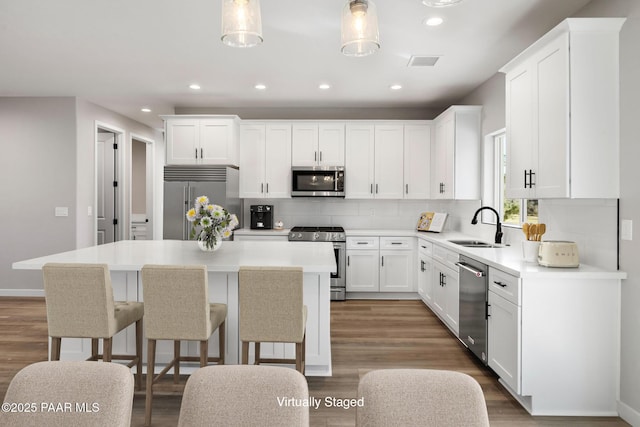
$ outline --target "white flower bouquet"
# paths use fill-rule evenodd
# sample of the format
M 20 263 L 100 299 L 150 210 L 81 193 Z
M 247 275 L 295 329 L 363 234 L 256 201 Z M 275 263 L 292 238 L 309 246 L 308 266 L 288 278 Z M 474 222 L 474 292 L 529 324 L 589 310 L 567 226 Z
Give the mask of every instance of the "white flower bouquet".
M 197 238 L 198 241 L 202 242 L 207 249 L 211 249 L 215 247 L 222 238 L 228 238 L 233 230 L 239 223 L 237 216 L 229 213 L 226 209 L 218 205 L 210 203 L 208 196 L 198 196 L 195 201 L 195 206 L 188 211 L 186 215 L 188 221 L 192 223 L 190 238 Z

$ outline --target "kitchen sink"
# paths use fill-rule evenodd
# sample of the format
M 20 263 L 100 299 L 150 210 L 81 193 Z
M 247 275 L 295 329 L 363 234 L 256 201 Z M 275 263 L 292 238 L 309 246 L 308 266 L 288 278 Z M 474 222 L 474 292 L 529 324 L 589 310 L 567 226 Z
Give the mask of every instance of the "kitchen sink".
M 503 247 L 502 245 L 494 244 L 482 241 L 474 240 L 449 240 L 449 242 L 462 246 L 466 247 L 477 248 L 498 248 Z

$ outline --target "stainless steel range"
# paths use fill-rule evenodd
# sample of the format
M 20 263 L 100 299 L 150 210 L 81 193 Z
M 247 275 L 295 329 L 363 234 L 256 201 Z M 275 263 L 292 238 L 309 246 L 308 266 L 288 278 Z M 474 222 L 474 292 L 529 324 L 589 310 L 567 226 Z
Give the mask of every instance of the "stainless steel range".
M 333 244 L 336 261 L 337 271 L 331 274 L 331 300 L 338 301 L 343 301 L 346 297 L 346 273 L 345 269 L 346 261 L 346 238 L 344 229 L 341 227 L 293 227 L 290 231 L 288 238 L 289 241 L 322 242 L 332 242 Z

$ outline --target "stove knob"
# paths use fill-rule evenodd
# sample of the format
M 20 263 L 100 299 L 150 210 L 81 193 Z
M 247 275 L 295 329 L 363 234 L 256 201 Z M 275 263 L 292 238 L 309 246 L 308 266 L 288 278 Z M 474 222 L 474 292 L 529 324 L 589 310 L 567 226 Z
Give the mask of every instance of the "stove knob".
M 298 236 L 297 236 L 300 240 L 302 237 L 302 233 L 298 233 Z
M 320 236 L 319 233 L 315 232 L 313 235 L 313 240 L 318 240 Z
M 289 239 L 294 239 L 295 237 L 295 233 L 290 233 L 289 235 Z

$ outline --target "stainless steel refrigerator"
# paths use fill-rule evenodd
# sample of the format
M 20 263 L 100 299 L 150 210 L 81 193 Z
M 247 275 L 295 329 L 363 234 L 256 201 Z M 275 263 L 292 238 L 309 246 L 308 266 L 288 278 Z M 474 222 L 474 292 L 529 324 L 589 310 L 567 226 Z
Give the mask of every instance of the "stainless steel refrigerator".
M 239 172 L 237 168 L 226 166 L 195 166 L 185 165 L 175 166 L 171 165 L 164 168 L 164 198 L 163 239 L 189 240 L 190 229 L 191 223 L 186 220 L 186 213 L 194 204 L 196 198 L 203 195 L 208 197 L 212 203 L 222 206 L 232 214 L 236 214 L 240 223 L 238 228 L 242 228 L 243 224 L 242 214 L 243 210 L 243 203 L 239 196 Z

